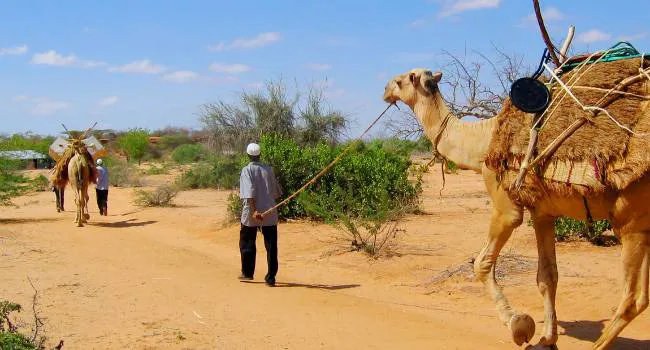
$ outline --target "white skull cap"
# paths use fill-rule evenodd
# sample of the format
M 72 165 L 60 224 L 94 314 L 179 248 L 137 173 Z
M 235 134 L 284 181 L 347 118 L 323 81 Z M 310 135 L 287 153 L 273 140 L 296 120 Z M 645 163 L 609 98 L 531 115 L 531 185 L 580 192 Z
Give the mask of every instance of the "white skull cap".
M 259 145 L 255 143 L 250 143 L 247 147 L 246 151 L 248 155 L 254 156 L 258 156 L 260 155 L 261 149 Z

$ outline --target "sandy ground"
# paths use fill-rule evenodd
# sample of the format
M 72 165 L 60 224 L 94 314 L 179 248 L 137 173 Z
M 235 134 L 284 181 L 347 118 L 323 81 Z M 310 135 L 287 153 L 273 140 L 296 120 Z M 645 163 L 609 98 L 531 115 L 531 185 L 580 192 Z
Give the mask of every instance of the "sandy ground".
M 478 175 L 468 172 L 447 176 L 447 186 L 441 198 L 438 193 L 441 183 L 437 167 L 426 178 L 423 207 L 427 214 L 408 217 L 400 226 L 391 258 L 370 259 L 359 253 L 340 253 L 349 243 L 336 239 L 337 231 L 330 226 L 299 222 L 284 223 L 279 226 L 280 270 L 276 289 L 262 284 L 266 268 L 263 240 L 258 238 L 258 269 L 253 283 L 236 280 L 239 270 L 238 225 L 223 226 L 226 192 L 209 190 L 186 191 L 178 195 L 175 208 L 139 208 L 132 206 L 132 189 L 111 188 L 109 198 L 109 217 L 98 216 L 96 206 L 91 205 L 91 223 L 83 228 L 75 228 L 72 192 L 66 191 L 66 212 L 56 214 L 52 192 L 36 193 L 15 199 L 16 207 L 0 207 L 0 299 L 10 299 L 30 308 L 33 293 L 28 276 L 38 289 L 40 315 L 44 318 L 50 345 L 63 338 L 66 349 L 493 349 L 516 349 L 506 328 L 497 320 L 493 305 L 477 282 L 473 282 L 467 261 L 480 250 L 488 225 L 490 204 Z M 557 302 L 561 334 L 558 346 L 562 349 L 586 349 L 597 338 L 620 299 L 619 247 L 602 248 L 579 242 L 557 244 L 560 278 Z M 543 328 L 543 304 L 535 283 L 536 252 L 533 231 L 526 224 L 516 230 L 506 248 L 500 268 L 508 273 L 501 279 L 512 305 L 531 314 L 537 323 L 536 343 Z M 650 312 L 645 312 L 625 330 L 613 348 L 620 349 L 650 349 Z M 166 182 L 167 176 L 149 176 L 149 184 Z M 28 309 L 19 315 L 27 326 L 32 320 Z

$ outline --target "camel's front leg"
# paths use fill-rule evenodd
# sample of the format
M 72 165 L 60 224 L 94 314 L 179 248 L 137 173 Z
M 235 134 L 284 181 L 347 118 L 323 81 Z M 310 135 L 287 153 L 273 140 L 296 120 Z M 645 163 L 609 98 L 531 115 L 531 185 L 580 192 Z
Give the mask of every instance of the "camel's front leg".
M 544 299 L 544 307 L 545 319 L 544 324 L 545 328 L 544 333 L 540 340 L 540 344 L 546 346 L 550 346 L 556 343 L 558 338 L 557 327 L 557 319 L 555 305 L 556 293 L 558 281 L 558 275 L 555 248 L 554 225 L 555 217 L 540 216 L 533 214 L 533 223 L 536 235 L 538 251 L 538 264 L 537 281 L 538 287 Z
M 650 230 L 645 232 L 625 233 L 621 234 L 622 246 L 622 255 L 624 275 L 624 287 L 623 296 L 616 313 L 613 319 L 605 329 L 600 337 L 594 345 L 594 349 L 606 349 L 618 335 L 631 321 L 648 307 L 649 299 L 648 293 L 649 283 L 650 245 Z
M 495 302 L 500 319 L 506 324 L 512 333 L 513 340 L 518 346 L 531 340 L 535 332 L 535 325 L 533 320 L 529 315 L 517 313 L 510 305 L 501 288 L 497 283 L 495 276 L 495 264 L 501 250 L 511 235 L 512 231 L 523 222 L 523 208 L 511 201 L 507 194 L 499 185 L 495 173 L 484 167 L 483 173 L 487 189 L 493 201 L 494 205 L 487 242 L 475 261 L 474 266 L 476 278 L 484 283 L 487 291 Z

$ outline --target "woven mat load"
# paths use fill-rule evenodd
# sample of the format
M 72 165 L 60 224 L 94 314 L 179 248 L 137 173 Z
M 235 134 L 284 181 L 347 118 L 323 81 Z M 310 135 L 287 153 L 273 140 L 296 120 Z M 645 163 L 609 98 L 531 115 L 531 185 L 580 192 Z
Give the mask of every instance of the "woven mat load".
M 592 122 L 584 125 L 568 138 L 551 157 L 533 171 L 529 172 L 524 185 L 516 196 L 525 203 L 532 203 L 552 185 L 557 190 L 567 189 L 566 184 L 583 185 L 576 188 L 583 193 L 608 189 L 621 190 L 650 171 L 650 135 L 643 137 L 634 136 L 618 126 L 605 114 L 599 113 Z M 534 115 L 519 111 L 508 99 L 498 117 L 498 123 L 490 145 L 486 161 L 487 166 L 499 173 L 507 189 L 515 179 L 528 146 L 530 129 Z M 642 58 L 631 58 L 616 61 L 591 64 L 573 70 L 561 76 L 562 81 L 570 87 L 574 95 L 585 105 L 596 105 L 607 92 L 625 78 L 639 74 Z M 650 133 L 650 81 L 645 80 L 628 86 L 624 90 L 627 94 L 617 94 L 618 98 L 604 108 L 622 124 L 639 134 Z M 540 131 L 536 148 L 538 152 L 545 148 L 572 123 L 583 116 L 591 116 L 591 112 L 586 112 L 555 83 L 551 88 L 552 101 L 545 116 L 546 122 Z M 650 67 L 650 60 L 645 59 L 643 68 Z
M 95 166 L 95 163 L 91 154 L 86 147 L 84 142 L 77 139 L 72 139 L 61 155 L 57 153 L 56 164 L 51 179 L 52 184 L 57 187 L 65 187 L 69 180 L 68 175 L 68 165 L 71 159 L 74 155 L 74 149 L 73 144 L 77 144 L 78 147 L 82 149 L 82 154 L 85 156 L 81 159 L 84 165 L 88 166 L 90 171 L 90 179 L 91 183 L 96 183 L 97 175 L 97 170 Z

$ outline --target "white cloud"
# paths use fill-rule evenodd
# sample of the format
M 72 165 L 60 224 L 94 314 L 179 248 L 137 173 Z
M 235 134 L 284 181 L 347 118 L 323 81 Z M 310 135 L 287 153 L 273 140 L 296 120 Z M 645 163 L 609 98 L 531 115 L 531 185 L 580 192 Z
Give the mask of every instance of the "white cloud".
M 51 115 L 59 111 L 67 108 L 70 106 L 68 102 L 51 100 L 47 98 L 40 98 L 33 107 L 31 111 L 33 115 Z
M 199 74 L 195 72 L 191 71 L 177 71 L 170 73 L 163 76 L 162 79 L 168 81 L 176 83 L 186 83 L 196 79 L 199 78 Z
M 105 97 L 99 102 L 99 106 L 105 107 L 114 105 L 118 103 L 119 101 L 119 97 L 117 96 L 107 96 L 109 97 Z
M 281 40 L 281 34 L 277 32 L 264 32 L 266 33 L 261 33 L 256 36 L 252 38 L 238 38 L 234 40 L 230 43 L 221 42 L 216 45 L 207 47 L 211 50 L 216 51 L 222 51 L 234 49 L 250 49 L 263 47 L 272 44 Z
M 619 37 L 619 40 L 622 41 L 627 41 L 632 42 L 644 39 L 647 37 L 648 37 L 649 33 L 647 32 L 643 32 L 639 33 L 630 35 L 623 35 Z
M 34 64 L 43 65 L 66 66 L 74 66 L 86 68 L 92 68 L 104 66 L 107 64 L 101 61 L 96 61 L 84 60 L 80 59 L 74 54 L 70 54 L 66 56 L 60 54 L 53 50 L 48 51 L 34 54 L 31 59 L 30 63 Z
M 0 48 L 0 56 L 9 55 L 20 55 L 25 54 L 28 50 L 28 46 L 24 44 L 23 45 L 15 47 L 4 48 Z
M 111 67 L 107 70 L 110 72 L 135 73 L 136 74 L 158 74 L 166 70 L 165 66 L 158 64 L 153 64 L 148 58 L 143 60 L 137 60 L 121 66 L 117 66 Z
M 577 39 L 580 42 L 589 44 L 590 43 L 609 40 L 612 36 L 611 34 L 605 33 L 597 29 L 591 29 L 591 30 L 578 34 Z
M 24 95 L 17 95 L 12 98 L 12 101 L 16 102 L 20 102 L 25 101 L 29 98 L 28 97 Z
M 466 11 L 482 9 L 495 8 L 501 4 L 501 0 L 442 0 L 442 9 L 440 13 L 439 12 L 439 17 L 446 17 L 458 14 Z
M 252 67 L 242 64 L 226 64 L 214 63 L 209 66 L 210 71 L 219 72 L 233 74 L 243 73 L 252 70 Z
M 66 56 L 60 54 L 53 50 L 49 50 L 49 51 L 41 53 L 34 54 L 31 60 L 31 64 L 54 65 L 58 66 L 71 65 L 75 64 L 80 60 L 73 54 Z
M 331 69 L 331 65 L 327 64 L 313 63 L 309 64 L 307 64 L 307 68 L 318 71 L 325 71 Z

